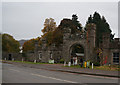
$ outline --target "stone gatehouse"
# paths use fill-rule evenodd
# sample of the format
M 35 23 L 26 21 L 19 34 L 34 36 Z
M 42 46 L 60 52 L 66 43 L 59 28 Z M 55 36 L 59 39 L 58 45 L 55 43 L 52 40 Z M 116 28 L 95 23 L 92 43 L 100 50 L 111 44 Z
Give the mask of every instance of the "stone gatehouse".
M 44 39 L 42 39 L 42 44 L 43 42 L 42 46 L 38 46 L 38 45 L 37 41 L 35 47 L 35 53 L 36 59 L 40 61 L 41 62 L 47 62 L 52 59 L 57 63 L 62 59 L 67 62 L 71 62 L 75 59 L 77 63 L 81 62 L 82 59 L 82 61 L 86 61 L 90 60 L 91 62 L 95 62 L 97 61 L 97 57 L 98 53 L 97 55 L 95 48 L 96 44 L 96 25 L 94 24 L 88 24 L 87 29 L 86 27 L 87 31 L 86 32 L 80 33 L 71 34 L 71 30 L 68 26 L 68 28 L 63 28 L 63 44 L 62 44 L 58 47 L 57 48 L 54 44 L 48 47 L 46 45 L 46 40 Z M 110 40 L 110 34 L 107 34 L 103 35 L 103 41 L 101 45 L 101 49 L 100 60 L 101 64 L 110 64 L 108 63 L 115 64 L 120 64 L 120 38 L 115 38 L 111 43 Z M 78 45 L 82 47 L 83 48 L 83 52 L 81 53 L 76 53 L 76 55 L 72 54 L 72 50 L 74 46 L 75 46 Z

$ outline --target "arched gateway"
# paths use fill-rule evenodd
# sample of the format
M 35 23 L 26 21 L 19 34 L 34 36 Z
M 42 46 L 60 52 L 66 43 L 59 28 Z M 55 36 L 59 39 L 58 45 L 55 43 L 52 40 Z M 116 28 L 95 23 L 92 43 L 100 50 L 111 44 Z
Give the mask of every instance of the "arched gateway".
M 69 28 L 64 28 L 63 43 L 63 48 L 62 53 L 63 57 L 66 62 L 75 62 L 74 59 L 77 59 L 78 62 L 81 61 L 91 60 L 92 61 L 95 59 L 93 54 L 95 45 L 95 26 L 94 24 L 90 24 L 89 26 L 88 24 L 87 32 L 85 33 L 79 33 L 71 34 L 71 29 Z M 77 46 L 82 48 L 77 50 L 82 51 L 83 49 L 83 52 L 78 52 L 74 51 L 73 53 L 73 50 L 75 50 L 75 46 Z
M 108 63 L 115 64 L 120 64 L 120 55 L 119 57 L 120 51 L 120 47 L 119 42 L 120 44 L 119 38 L 116 38 L 110 42 L 110 33 L 103 34 L 101 37 L 102 37 L 102 43 L 99 44 L 100 49 L 97 48 L 99 47 L 95 47 L 95 44 L 97 40 L 95 40 L 96 38 L 96 25 L 92 23 L 88 24 L 87 24 L 85 32 L 81 31 L 73 31 L 73 26 L 70 26 L 67 24 L 66 23 L 71 20 L 66 20 L 64 24 L 62 21 L 60 28 L 58 29 L 61 29 L 63 34 L 63 43 L 58 46 L 55 46 L 55 44 L 53 44 L 48 47 L 46 43 L 48 41 L 44 38 L 41 38 L 42 43 L 43 44 L 39 46 L 37 45 L 39 44 L 35 45 L 36 50 L 35 48 L 34 56 L 36 56 L 32 59 L 37 60 L 39 60 L 41 62 L 49 62 L 49 60 L 53 60 L 56 62 L 54 63 L 59 63 L 65 61 L 68 63 L 68 62 L 72 62 L 76 63 L 75 59 L 76 60 L 81 62 L 85 60 L 85 61 L 90 60 L 92 62 L 96 63 L 97 60 L 101 65 L 106 64 L 110 64 Z M 98 57 L 98 55 L 100 52 L 101 54 Z M 71 31 L 72 29 L 72 33 Z M 65 26 L 62 26 L 63 25 Z
M 85 59 L 85 53 L 86 55 L 85 51 L 86 52 L 84 48 L 84 46 L 82 46 L 82 45 L 78 43 L 75 43 L 70 47 L 69 52 L 70 56 L 69 54 L 71 61 L 72 64 L 83 63 L 83 62 Z
M 67 62 L 77 62 L 73 60 L 77 58 L 77 61 L 82 61 L 86 60 L 84 61 L 88 60 L 93 61 L 95 59 L 93 54 L 96 54 L 94 53 L 95 43 L 95 33 L 96 35 L 95 30 L 96 28 L 94 24 L 88 24 L 87 29 L 86 27 L 86 32 L 80 32 L 80 31 L 75 33 L 71 33 L 71 28 L 67 27 L 69 28 L 64 28 L 62 29 L 63 33 L 63 44 L 60 45 L 62 46 L 57 47 L 56 48 L 54 44 L 50 46 L 49 45 L 49 49 L 46 45 L 46 41 L 43 39 L 42 38 L 42 43 L 43 43 L 41 47 L 38 48 L 39 52 L 36 52 L 38 53 L 38 58 L 37 56 L 36 58 L 42 62 L 48 62 L 51 58 L 51 54 L 52 56 L 52 60 L 53 58 L 55 62 L 59 62 L 60 60 L 61 59 L 62 59 Z M 39 55 L 43 55 L 41 56 L 39 56 Z M 36 48 L 38 47 L 37 45 Z

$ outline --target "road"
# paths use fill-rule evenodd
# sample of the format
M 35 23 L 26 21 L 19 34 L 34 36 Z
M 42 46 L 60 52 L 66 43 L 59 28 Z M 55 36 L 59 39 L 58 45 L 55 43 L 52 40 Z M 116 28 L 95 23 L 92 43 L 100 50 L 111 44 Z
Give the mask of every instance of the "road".
M 3 83 L 118 83 L 118 79 L 116 78 L 103 77 L 97 76 L 88 75 L 80 74 L 70 73 L 64 72 L 52 71 L 40 69 L 27 67 L 14 65 L 12 64 L 3 63 L 3 70 L 2 75 L 3 73 L 2 79 Z

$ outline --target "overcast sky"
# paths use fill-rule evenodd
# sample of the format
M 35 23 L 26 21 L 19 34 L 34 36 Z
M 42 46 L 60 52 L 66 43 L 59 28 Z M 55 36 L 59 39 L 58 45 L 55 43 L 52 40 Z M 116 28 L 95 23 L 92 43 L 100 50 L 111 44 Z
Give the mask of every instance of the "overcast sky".
M 110 26 L 110 27 L 114 34 L 115 32 L 115 37 L 118 37 L 118 3 L 116 2 L 3 2 L 2 5 L 2 31 L 3 33 L 7 33 L 13 36 L 14 36 L 14 38 L 18 40 L 23 39 L 28 39 L 35 38 L 41 35 L 41 28 L 42 30 L 44 26 L 43 25 L 46 18 L 54 18 L 56 22 L 58 26 L 63 18 L 69 18 L 71 19 L 72 14 L 77 14 L 79 20 L 83 27 L 85 26 L 86 21 L 90 15 L 91 14 L 92 14 L 96 11 L 105 17 Z

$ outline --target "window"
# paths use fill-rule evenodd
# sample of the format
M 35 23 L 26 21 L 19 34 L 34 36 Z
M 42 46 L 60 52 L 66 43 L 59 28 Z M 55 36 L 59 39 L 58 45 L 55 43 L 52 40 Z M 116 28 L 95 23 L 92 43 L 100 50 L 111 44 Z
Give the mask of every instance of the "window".
M 41 61 L 42 55 L 42 53 L 39 53 L 39 58 Z
M 52 59 L 52 51 L 50 54 L 50 59 Z
M 113 63 L 118 64 L 119 64 L 119 53 L 113 53 Z

